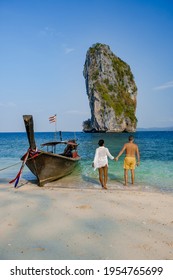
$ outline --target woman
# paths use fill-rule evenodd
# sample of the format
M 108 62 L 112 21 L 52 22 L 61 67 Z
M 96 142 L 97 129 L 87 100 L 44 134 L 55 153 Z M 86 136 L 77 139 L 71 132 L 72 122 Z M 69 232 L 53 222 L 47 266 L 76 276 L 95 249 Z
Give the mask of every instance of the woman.
M 94 160 L 93 163 L 94 170 L 96 170 L 98 167 L 99 174 L 99 178 L 102 188 L 107 189 L 107 185 L 108 173 L 108 156 L 111 160 L 115 159 L 110 153 L 108 149 L 109 148 L 104 147 L 104 140 L 102 139 L 100 139 L 98 143 L 99 147 L 99 148 L 96 149 L 95 154 Z

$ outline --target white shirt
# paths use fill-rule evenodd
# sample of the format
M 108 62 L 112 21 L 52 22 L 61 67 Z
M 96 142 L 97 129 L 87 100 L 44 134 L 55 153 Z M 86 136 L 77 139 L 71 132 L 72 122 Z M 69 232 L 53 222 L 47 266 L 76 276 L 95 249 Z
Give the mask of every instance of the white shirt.
M 104 165 L 108 165 L 108 156 L 112 161 L 114 158 L 110 153 L 108 149 L 109 148 L 103 147 L 105 146 L 100 146 L 100 147 L 96 149 L 94 160 L 94 170 L 96 170 L 96 168 L 100 168 L 106 166 Z

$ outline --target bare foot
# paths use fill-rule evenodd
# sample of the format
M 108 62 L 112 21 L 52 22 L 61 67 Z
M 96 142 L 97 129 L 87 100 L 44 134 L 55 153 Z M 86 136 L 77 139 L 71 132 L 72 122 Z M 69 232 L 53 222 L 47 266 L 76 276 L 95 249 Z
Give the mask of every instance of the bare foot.
M 103 186 L 104 189 L 108 189 L 107 186 Z

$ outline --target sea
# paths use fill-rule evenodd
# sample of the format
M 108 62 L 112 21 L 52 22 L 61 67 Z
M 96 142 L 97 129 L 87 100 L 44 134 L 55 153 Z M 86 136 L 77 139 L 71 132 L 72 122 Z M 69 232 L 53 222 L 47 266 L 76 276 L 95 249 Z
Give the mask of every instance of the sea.
M 139 148 L 141 157 L 141 162 L 135 171 L 135 184 L 133 187 L 130 183 L 130 173 L 129 176 L 129 189 L 137 189 L 146 191 L 173 192 L 173 131 L 138 131 L 133 134 L 135 141 Z M 92 164 L 96 148 L 97 148 L 99 139 L 104 139 L 105 145 L 113 156 L 117 156 L 117 155 L 125 143 L 128 142 L 129 133 L 95 133 L 73 132 L 62 132 L 63 141 L 76 138 L 79 145 L 78 146 L 78 153 L 81 157 L 81 160 L 73 172 L 73 173 L 63 178 L 51 183 L 46 184 L 45 187 L 87 188 L 100 188 L 98 177 L 98 171 L 92 168 Z M 25 154 L 29 146 L 27 136 L 25 132 L 19 133 L 0 133 L 0 184 L 8 184 L 9 181 L 16 177 L 22 163 L 20 159 L 23 154 Z M 124 155 L 122 155 L 117 162 L 115 161 L 109 160 L 108 178 L 108 188 L 113 190 L 120 189 L 124 190 L 124 176 L 123 163 Z M 46 142 L 53 141 L 55 137 L 55 133 L 47 132 L 35 132 L 35 139 L 38 149 L 41 149 L 41 144 Z M 25 165 L 21 178 L 21 182 L 28 182 L 37 186 L 35 177 Z M 65 147 L 59 147 L 60 153 Z M 57 134 L 57 140 L 59 140 L 59 135 Z

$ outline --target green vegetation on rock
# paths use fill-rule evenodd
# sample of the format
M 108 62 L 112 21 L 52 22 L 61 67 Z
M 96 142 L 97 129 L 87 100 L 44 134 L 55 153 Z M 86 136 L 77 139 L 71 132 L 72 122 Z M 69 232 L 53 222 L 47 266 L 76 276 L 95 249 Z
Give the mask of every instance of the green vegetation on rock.
M 87 88 L 91 90 L 88 92 L 88 96 L 93 96 L 90 100 L 90 104 L 94 106 L 94 100 L 100 100 L 100 114 L 103 119 L 106 115 L 108 116 L 112 108 L 115 115 L 115 119 L 117 124 L 121 124 L 125 120 L 126 123 L 129 124 L 135 128 L 136 127 L 137 119 L 135 115 L 136 107 L 136 99 L 137 89 L 136 85 L 134 81 L 134 77 L 131 71 L 130 66 L 118 57 L 114 55 L 111 51 L 109 47 L 103 44 L 98 43 L 89 48 L 88 55 L 88 64 L 85 65 L 85 69 L 89 70 L 88 74 L 86 75 L 88 84 Z M 97 116 L 93 116 L 92 119 L 97 119 Z M 92 112 L 94 114 L 95 107 L 93 107 Z M 95 97 L 99 95 L 99 98 Z

